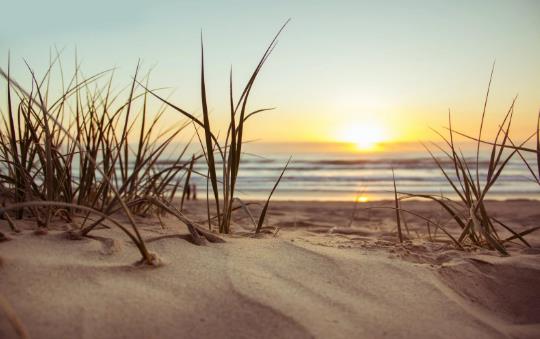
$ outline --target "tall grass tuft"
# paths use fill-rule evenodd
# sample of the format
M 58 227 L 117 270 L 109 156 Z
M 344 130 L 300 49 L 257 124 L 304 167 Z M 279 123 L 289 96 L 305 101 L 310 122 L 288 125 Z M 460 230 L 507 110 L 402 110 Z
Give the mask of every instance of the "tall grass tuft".
M 212 121 L 209 114 L 205 77 L 204 54 L 204 47 L 201 36 L 201 65 L 200 84 L 202 115 L 202 120 L 160 96 L 154 91 L 146 89 L 155 97 L 192 121 L 196 128 L 201 128 L 204 132 L 203 138 L 199 138 L 208 170 L 207 180 L 211 189 L 211 197 L 216 215 L 211 217 L 211 207 L 208 202 L 208 226 L 212 230 L 212 221 L 217 220 L 217 230 L 221 233 L 230 233 L 232 213 L 235 208 L 233 204 L 236 198 L 236 184 L 240 168 L 246 121 L 255 115 L 272 108 L 265 108 L 252 111 L 247 111 L 248 100 L 258 75 L 277 43 L 277 39 L 289 21 L 287 20 L 268 46 L 251 75 L 239 98 L 235 100 L 233 90 L 233 77 L 231 69 L 229 80 L 229 100 L 230 118 L 224 143 L 219 142 L 218 138 L 212 129 Z M 267 202 L 259 220 L 259 226 L 263 222 L 268 204 Z M 261 229 L 258 225 L 256 232 Z M 276 184 L 280 182 L 281 175 Z
M 14 211 L 17 220 L 25 217 L 34 218 L 39 229 L 47 229 L 53 217 L 72 221 L 74 217 L 82 217 L 83 221 L 74 237 L 85 236 L 104 220 L 110 221 L 124 231 L 136 245 L 145 261 L 152 264 L 155 258 L 147 249 L 132 215 L 163 211 L 163 207 L 152 203 L 150 198 L 171 202 L 177 185 L 172 183 L 180 172 L 189 172 L 190 161 L 182 161 L 185 149 L 168 166 L 158 166 L 158 160 L 168 149 L 174 139 L 189 123 L 155 132 L 166 108 L 164 104 L 150 121 L 148 111 L 148 94 L 137 85 L 141 67 L 137 66 L 126 101 L 120 101 L 120 94 L 112 91 L 113 71 L 107 71 L 83 79 L 77 64 L 73 75 L 66 85 L 64 81 L 64 73 L 60 66 L 61 80 L 61 92 L 56 98 L 52 98 L 53 87 L 49 89 L 53 67 L 61 64 L 59 55 L 51 63 L 42 79 L 38 79 L 28 65 L 32 81 L 28 91 L 12 78 L 9 60 L 6 72 L 0 68 L 0 74 L 7 83 L 7 109 L 2 115 L 4 125 L 0 130 L 0 189 L 3 196 L 10 204 L 0 209 L 0 215 L 11 221 L 10 211 Z M 112 220 L 111 214 L 123 210 L 130 223 L 131 230 Z M 128 142 L 128 135 L 137 135 L 138 142 L 134 149 Z M 108 74 L 110 78 L 103 84 L 98 81 Z M 90 222 L 90 214 L 98 215 L 98 220 Z M 137 122 L 140 126 L 137 132 L 135 128 Z
M 442 196 L 433 195 L 401 193 L 400 200 L 412 198 L 420 198 L 434 201 L 440 205 L 443 209 L 461 228 L 461 233 L 457 239 L 451 236 L 445 229 L 441 228 L 460 248 L 467 244 L 496 250 L 503 255 L 509 255 L 505 243 L 518 238 L 526 247 L 531 245 L 524 239 L 525 235 L 540 228 L 535 227 L 519 233 L 490 213 L 485 203 L 490 190 L 499 179 L 505 167 L 513 157 L 523 151 L 540 153 L 540 146 L 535 150 L 529 149 L 523 146 L 536 134 L 538 143 L 538 126 L 536 132 L 519 145 L 514 144 L 510 137 L 510 133 L 515 104 L 517 97 L 513 100 L 500 125 L 493 141 L 486 141 L 482 139 L 482 133 L 493 72 L 492 70 L 481 117 L 479 132 L 477 137 L 470 137 L 453 129 L 452 125 L 451 112 L 448 113 L 448 137 L 436 131 L 443 141 L 442 147 L 433 142 L 433 146 L 437 148 L 451 165 L 451 169 L 445 168 L 442 160 L 435 156 L 431 149 L 425 146 L 431 157 L 458 198 L 456 202 Z M 456 145 L 454 140 L 456 135 L 464 136 L 476 142 L 476 153 L 472 163 L 463 154 Z M 485 177 L 479 175 L 481 163 L 480 158 L 481 144 L 489 144 L 488 158 Z M 501 229 L 511 233 L 510 237 L 503 238 L 500 234 Z M 527 164 L 533 174 L 532 167 Z

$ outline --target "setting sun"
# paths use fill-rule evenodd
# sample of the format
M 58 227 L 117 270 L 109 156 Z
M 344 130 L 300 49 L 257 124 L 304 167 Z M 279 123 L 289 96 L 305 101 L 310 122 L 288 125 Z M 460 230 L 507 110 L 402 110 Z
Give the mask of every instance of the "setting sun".
M 388 140 L 389 138 L 386 131 L 381 125 L 373 123 L 362 123 L 355 125 L 349 126 L 340 131 L 337 136 L 338 140 L 345 142 L 354 144 L 357 150 L 366 151 L 370 151 L 375 150 L 380 143 Z
M 369 198 L 367 196 L 361 195 L 362 196 L 357 196 L 356 198 L 356 202 L 362 203 L 369 202 Z

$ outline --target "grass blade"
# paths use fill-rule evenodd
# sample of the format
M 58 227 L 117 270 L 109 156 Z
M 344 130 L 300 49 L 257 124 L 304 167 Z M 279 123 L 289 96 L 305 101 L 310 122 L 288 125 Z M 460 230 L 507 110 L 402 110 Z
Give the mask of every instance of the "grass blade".
M 259 233 L 263 225 L 267 210 L 272 196 L 283 176 L 292 158 L 290 156 L 282 171 L 280 175 L 274 185 L 267 199 L 259 217 L 258 223 L 255 232 L 256 234 Z

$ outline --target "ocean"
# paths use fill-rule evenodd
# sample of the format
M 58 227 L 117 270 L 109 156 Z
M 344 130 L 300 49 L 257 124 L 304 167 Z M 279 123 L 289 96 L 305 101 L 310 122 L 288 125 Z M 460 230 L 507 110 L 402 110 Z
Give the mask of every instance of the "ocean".
M 426 151 L 407 151 L 399 152 L 369 153 L 364 154 L 329 152 L 320 153 L 314 152 L 293 152 L 289 154 L 282 152 L 265 153 L 257 156 L 248 154 L 243 156 L 237 184 L 237 196 L 246 200 L 266 199 L 288 158 L 293 157 L 272 199 L 279 200 L 316 200 L 353 201 L 359 197 L 364 201 L 373 200 L 393 199 L 393 189 L 392 168 L 394 172 L 398 191 L 419 194 L 436 194 L 452 198 L 456 196 L 440 169 Z M 497 182 L 490 190 L 487 199 L 540 199 L 540 188 L 521 159 L 516 154 L 503 170 Z M 197 185 L 199 197 L 206 196 L 206 178 L 194 174 L 191 182 Z M 480 156 L 479 175 L 481 182 L 485 182 L 488 161 L 486 157 Z M 471 171 L 476 176 L 475 157 L 473 153 L 465 155 Z M 452 178 L 456 179 L 453 165 L 448 161 L 442 161 L 443 167 Z M 201 173 L 206 173 L 206 168 L 202 162 L 194 168 Z M 434 153 L 438 158 L 444 160 L 442 153 Z M 535 159 L 530 159 L 534 169 L 536 165 Z

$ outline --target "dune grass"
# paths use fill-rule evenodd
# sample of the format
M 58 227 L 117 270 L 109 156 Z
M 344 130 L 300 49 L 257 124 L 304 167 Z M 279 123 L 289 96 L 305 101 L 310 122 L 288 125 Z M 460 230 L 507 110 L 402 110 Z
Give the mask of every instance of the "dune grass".
M 143 263 L 156 264 L 157 257 L 148 250 L 133 216 L 171 214 L 187 225 L 194 243 L 201 245 L 206 241 L 217 242 L 222 240 L 186 217 L 182 211 L 187 188 L 193 174 L 204 176 L 212 186 L 214 209 L 208 204 L 208 226 L 212 232 L 212 221 L 217 220 L 217 232 L 230 233 L 232 214 L 239 206 L 234 207 L 237 180 L 240 167 L 246 120 L 269 109 L 247 111 L 248 100 L 258 74 L 275 46 L 279 35 L 286 25 L 287 21 L 272 40 L 252 74 L 238 100 L 234 100 L 231 70 L 230 81 L 230 122 L 223 145 L 212 131 L 205 84 L 204 52 L 201 38 L 201 87 L 202 120 L 174 105 L 148 88 L 149 74 L 141 75 L 141 68 L 138 62 L 129 86 L 123 91 L 113 91 L 114 70 L 108 70 L 85 78 L 76 59 L 73 74 L 67 80 L 58 51 L 43 76 L 38 78 L 27 63 L 31 83 L 27 90 L 12 78 L 9 59 L 6 72 L 0 67 L 0 75 L 6 82 L 6 110 L 2 112 L 2 125 L 0 129 L 0 190 L 3 200 L 0 214 L 15 232 L 17 219 L 35 219 L 37 233 L 44 234 L 56 218 L 72 223 L 76 220 L 81 224 L 67 234 L 73 240 L 89 235 L 104 220 L 121 229 L 139 249 Z M 189 144 L 181 150 L 172 149 L 174 140 L 193 125 L 204 131 L 201 153 L 185 159 Z M 253 232 L 258 233 L 263 225 L 270 200 L 287 167 L 288 161 L 268 197 Z M 163 129 L 162 118 L 169 107 L 181 114 L 176 125 Z M 194 164 L 203 157 L 208 169 L 207 175 L 194 171 Z M 120 212 L 126 216 L 130 225 L 126 227 L 115 220 L 114 214 Z M 159 108 L 151 111 L 149 101 L 156 98 Z M 180 208 L 174 206 L 175 196 L 181 191 Z M 162 160 L 166 154 L 175 154 L 173 159 Z M 52 79 L 56 69 L 60 75 L 60 80 Z
M 493 72 L 492 70 L 482 112 L 478 136 L 472 137 L 454 130 L 452 126 L 451 113 L 448 114 L 448 137 L 436 131 L 443 141 L 442 147 L 434 143 L 432 145 L 440 151 L 446 161 L 451 164 L 451 169 L 445 168 L 442 160 L 437 157 L 427 145 L 426 149 L 457 197 L 456 201 L 443 196 L 423 194 L 413 194 L 397 191 L 394 180 L 395 203 L 399 236 L 401 242 L 400 217 L 398 211 L 401 211 L 398 201 L 409 199 L 425 199 L 433 201 L 440 205 L 449 216 L 462 229 L 459 237 L 455 238 L 443 227 L 422 216 L 428 223 L 443 231 L 458 247 L 462 248 L 466 245 L 489 248 L 497 251 L 503 255 L 509 255 L 505 244 L 516 239 L 526 246 L 530 247 L 524 236 L 540 228 L 534 227 L 518 233 L 511 227 L 494 216 L 487 208 L 485 202 L 491 189 L 499 179 L 502 172 L 511 159 L 519 154 L 537 182 L 540 175 L 540 161 L 538 168 L 539 172 L 537 177 L 521 152 L 535 152 L 540 160 L 540 140 L 538 136 L 540 125 L 540 115 L 537 125 L 537 131 L 517 146 L 511 141 L 510 133 L 515 104 L 517 97 L 513 100 L 500 125 L 493 141 L 484 141 L 482 135 Z M 476 142 L 476 152 L 473 161 L 468 160 L 455 144 L 455 135 L 464 136 Z M 480 176 L 480 168 L 483 164 L 480 160 L 481 144 L 489 145 L 488 158 L 485 177 Z M 536 134 L 537 150 L 530 149 L 523 146 Z M 500 235 L 500 230 L 507 230 L 512 236 L 504 238 Z
M 234 96 L 232 69 L 229 78 L 229 121 L 224 140 L 220 140 L 209 111 L 205 78 L 204 47 L 201 36 L 201 62 L 200 87 L 202 119 L 188 112 L 149 88 L 149 74 L 141 75 L 140 63 L 136 66 L 131 83 L 124 91 L 113 91 L 114 69 L 84 77 L 76 60 L 74 73 L 66 81 L 58 52 L 43 76 L 39 79 L 28 65 L 31 82 L 28 91 L 12 78 L 9 60 L 6 71 L 0 68 L 0 75 L 5 79 L 7 110 L 2 114 L 3 124 L 0 130 L 0 192 L 8 205 L 0 207 L 0 214 L 15 232 L 17 219 L 34 218 L 38 229 L 46 230 L 54 219 L 60 218 L 70 222 L 77 217 L 82 223 L 70 236 L 74 238 L 85 236 L 106 220 L 118 227 L 134 242 L 146 262 L 151 263 L 154 259 L 148 250 L 132 215 L 171 214 L 187 225 L 195 243 L 202 244 L 207 241 L 221 241 L 210 232 L 230 233 L 233 212 L 242 208 L 253 222 L 255 234 L 260 232 L 265 220 L 270 201 L 286 170 L 290 159 L 277 179 L 256 221 L 247 205 L 237 197 L 236 189 L 243 151 L 246 123 L 250 118 L 271 108 L 248 110 L 248 102 L 258 75 L 274 49 L 287 20 L 270 42 L 238 98 Z M 493 140 L 484 140 L 483 131 L 493 73 L 492 69 L 482 111 L 478 136 L 470 136 L 455 130 L 448 112 L 448 135 L 436 131 L 444 145 L 432 144 L 445 159 L 439 159 L 430 147 L 426 149 L 457 197 L 457 201 L 439 195 L 413 194 L 398 191 L 393 169 L 394 207 L 399 241 L 404 242 L 402 213 L 412 214 L 428 223 L 430 237 L 432 226 L 446 234 L 460 248 L 469 245 L 493 249 L 504 255 L 508 254 L 505 244 L 516 239 L 529 246 L 524 236 L 540 228 L 536 227 L 518 232 L 491 214 L 485 204 L 488 194 L 511 159 L 520 156 L 536 183 L 540 184 L 540 112 L 536 124 L 536 132 L 518 145 L 512 140 L 510 134 L 516 98 L 511 103 Z M 192 175 L 203 175 L 207 181 L 207 231 L 183 214 L 184 200 Z M 416 213 L 402 208 L 401 201 L 415 198 L 435 201 L 462 230 L 458 237 L 452 236 L 444 226 Z M 194 125 L 202 151 L 187 158 L 187 147 L 171 152 L 173 140 Z M 476 141 L 475 156 L 472 160 L 465 157 L 455 142 L 456 135 Z M 167 108 L 180 113 L 179 124 L 164 130 L 160 126 Z M 52 75 L 55 68 L 59 69 L 61 93 L 52 98 Z M 115 221 L 113 215 L 121 211 L 128 217 L 130 228 Z M 194 172 L 194 164 L 203 158 L 206 165 L 207 174 Z M 487 162 L 480 161 L 481 145 L 488 145 Z M 149 100 L 157 100 L 162 106 L 150 113 Z M 527 159 L 525 153 L 536 154 L 536 168 Z M 536 148 L 525 147 L 532 137 L 536 137 Z M 179 207 L 174 206 L 174 197 L 182 190 Z M 172 160 L 162 161 L 164 154 L 176 154 Z M 508 231 L 512 236 L 502 238 L 500 230 Z M 480 168 L 484 163 L 487 174 L 482 178 Z
M 235 100 L 233 90 L 233 75 L 231 70 L 229 80 L 229 102 L 230 118 L 225 139 L 222 143 L 212 128 L 213 123 L 209 113 L 205 78 L 204 55 L 204 47 L 201 36 L 201 63 L 200 86 L 202 113 L 202 120 L 159 95 L 155 92 L 145 87 L 152 95 L 182 115 L 192 121 L 194 125 L 204 131 L 203 137 L 199 139 L 208 171 L 207 178 L 211 191 L 215 216 L 211 216 L 211 205 L 208 201 L 208 226 L 211 230 L 213 226 L 212 221 L 217 221 L 217 230 L 221 233 L 229 233 L 231 229 L 232 214 L 234 207 L 237 178 L 240 169 L 246 121 L 257 114 L 273 109 L 274 108 L 263 108 L 248 112 L 248 101 L 256 80 L 261 70 L 277 43 L 277 39 L 290 20 L 287 20 L 274 37 L 266 49 L 246 84 L 239 98 Z M 282 177 L 283 171 L 263 208 L 256 230 L 258 234 L 264 220 L 269 200 Z
M 31 89 L 27 91 L 11 77 L 9 61 L 7 71 L 0 69 L 0 74 L 7 82 L 7 111 L 2 114 L 4 125 L 0 133 L 0 160 L 3 168 L 0 177 L 0 187 L 3 199 L 11 204 L 1 208 L 1 216 L 11 221 L 8 211 L 15 211 L 15 219 L 35 218 L 38 229 L 47 229 L 54 218 L 61 218 L 71 223 L 75 216 L 83 218 L 77 237 L 86 235 L 104 220 L 108 220 L 123 230 L 136 245 L 145 261 L 152 264 L 153 258 L 148 250 L 133 218 L 133 214 L 145 214 L 154 211 L 163 211 L 162 207 L 140 198 L 157 198 L 170 204 L 175 193 L 169 194 L 171 183 L 181 171 L 189 172 L 191 162 L 182 160 L 185 152 L 180 152 L 169 165 L 158 167 L 156 162 L 170 146 L 174 138 L 189 125 L 185 123 L 164 131 L 155 132 L 164 112 L 165 106 L 155 113 L 153 119 L 148 118 L 148 94 L 145 90 L 137 94 L 139 71 L 138 64 L 125 101 L 119 101 L 120 93 L 112 92 L 113 71 L 106 71 L 87 78 L 82 77 L 78 65 L 67 85 L 64 84 L 64 74 L 61 68 L 61 93 L 55 99 L 50 96 L 54 89 L 49 88 L 54 67 L 60 65 L 59 54 L 41 79 L 37 79 L 33 71 L 28 67 L 32 80 Z M 131 223 L 131 231 L 112 220 L 111 213 L 121 209 Z M 128 135 L 137 135 L 138 142 L 134 150 L 128 142 Z M 90 214 L 97 214 L 99 219 L 87 225 Z M 107 75 L 111 75 L 105 84 L 98 82 Z M 181 181 L 177 181 L 173 186 L 175 191 Z M 141 126 L 135 131 L 136 121 Z M 139 113 L 134 113 L 136 105 Z

